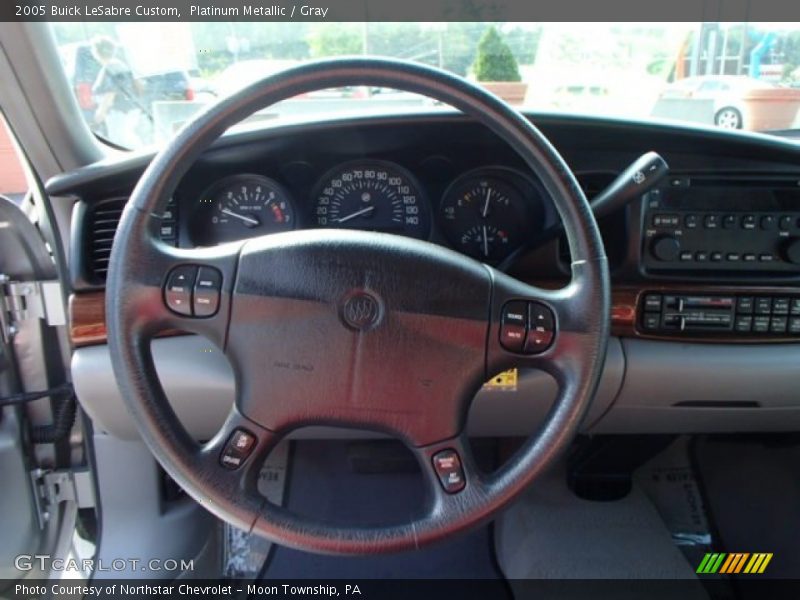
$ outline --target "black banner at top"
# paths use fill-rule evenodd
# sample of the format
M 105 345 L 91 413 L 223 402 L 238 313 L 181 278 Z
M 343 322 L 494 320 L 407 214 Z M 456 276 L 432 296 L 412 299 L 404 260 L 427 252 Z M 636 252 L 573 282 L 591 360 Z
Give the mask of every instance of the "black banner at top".
M 595 21 L 618 22 L 649 21 L 800 21 L 800 5 L 795 0 L 619 0 L 288 0 L 51 0 L 46 2 L 34 0 L 1 0 L 0 5 L 0 21 L 66 21 L 89 22 L 126 21 L 223 21 L 280 22 L 301 21 L 336 22 L 405 21 L 444 22 L 467 21 Z

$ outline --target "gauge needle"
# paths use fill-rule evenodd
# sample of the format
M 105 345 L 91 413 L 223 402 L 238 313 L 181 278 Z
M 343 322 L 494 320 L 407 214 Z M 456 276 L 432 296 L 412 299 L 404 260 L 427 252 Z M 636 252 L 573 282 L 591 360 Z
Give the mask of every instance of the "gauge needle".
M 341 218 L 340 218 L 335 222 L 339 223 L 343 223 L 350 220 L 362 215 L 366 214 L 374 210 L 374 206 L 370 206 L 360 210 Z
M 260 224 L 258 220 L 252 217 L 244 215 L 239 214 L 232 211 L 227 208 L 223 208 L 221 211 L 222 213 L 239 219 L 243 221 L 247 224 L 254 227 Z
M 488 239 L 487 228 L 485 225 L 482 227 L 483 237 L 484 254 L 487 258 L 489 255 L 489 250 Z
M 482 213 L 482 217 L 486 217 L 488 213 L 490 198 L 491 192 L 491 188 L 488 188 L 487 190 L 484 207 Z

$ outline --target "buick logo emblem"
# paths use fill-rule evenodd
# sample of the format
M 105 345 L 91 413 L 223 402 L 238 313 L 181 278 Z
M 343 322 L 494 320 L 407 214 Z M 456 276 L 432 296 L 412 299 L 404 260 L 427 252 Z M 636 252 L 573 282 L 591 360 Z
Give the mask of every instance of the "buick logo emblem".
M 376 325 L 380 319 L 381 313 L 381 309 L 377 299 L 365 292 L 359 292 L 348 297 L 343 306 L 342 315 L 345 322 L 354 329 L 361 330 L 367 330 Z

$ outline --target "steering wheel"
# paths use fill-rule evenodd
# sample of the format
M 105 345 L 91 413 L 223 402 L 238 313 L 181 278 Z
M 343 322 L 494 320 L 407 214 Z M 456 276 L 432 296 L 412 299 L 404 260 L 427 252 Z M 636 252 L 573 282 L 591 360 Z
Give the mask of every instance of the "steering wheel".
M 214 104 L 183 127 L 148 165 L 123 213 L 112 249 L 106 295 L 108 337 L 114 370 L 121 392 L 146 444 L 169 475 L 200 504 L 224 521 L 284 545 L 319 553 L 364 554 L 416 548 L 484 523 L 519 495 L 570 442 L 594 394 L 603 365 L 609 330 L 609 277 L 603 244 L 589 205 L 569 168 L 548 141 L 525 117 L 480 87 L 440 70 L 409 62 L 362 58 L 312 62 L 266 78 Z M 294 231 L 203 249 L 175 249 L 157 239 L 161 213 L 179 181 L 200 154 L 228 128 L 258 110 L 298 94 L 345 85 L 370 85 L 420 93 L 455 107 L 491 129 L 520 155 L 549 192 L 564 224 L 572 258 L 570 284 L 556 291 L 534 287 L 441 246 L 387 234 L 339 230 Z M 265 500 L 256 490 L 259 469 L 269 451 L 293 429 L 312 425 L 366 429 L 387 433 L 404 441 L 418 459 L 429 493 L 424 513 L 410 523 L 379 527 L 335 526 L 300 516 Z M 174 414 L 159 382 L 150 349 L 151 338 L 167 328 L 203 335 L 225 352 L 236 378 L 236 402 L 219 433 L 202 444 L 191 437 Z M 488 377 L 511 367 L 538 368 L 552 374 L 559 387 L 557 399 L 542 426 L 500 470 L 488 476 L 477 469 L 464 430 L 470 401 Z

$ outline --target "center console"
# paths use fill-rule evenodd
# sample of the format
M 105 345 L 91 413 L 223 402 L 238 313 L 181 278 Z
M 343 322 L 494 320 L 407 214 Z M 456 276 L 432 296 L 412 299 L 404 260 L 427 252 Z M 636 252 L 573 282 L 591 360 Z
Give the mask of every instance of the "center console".
M 616 314 L 627 328 L 622 334 L 656 338 L 681 338 L 698 341 L 722 341 L 765 342 L 800 341 L 800 179 L 791 177 L 729 177 L 675 176 L 643 198 L 638 216 L 641 224 L 639 265 L 640 275 L 647 283 L 621 291 L 615 299 Z

